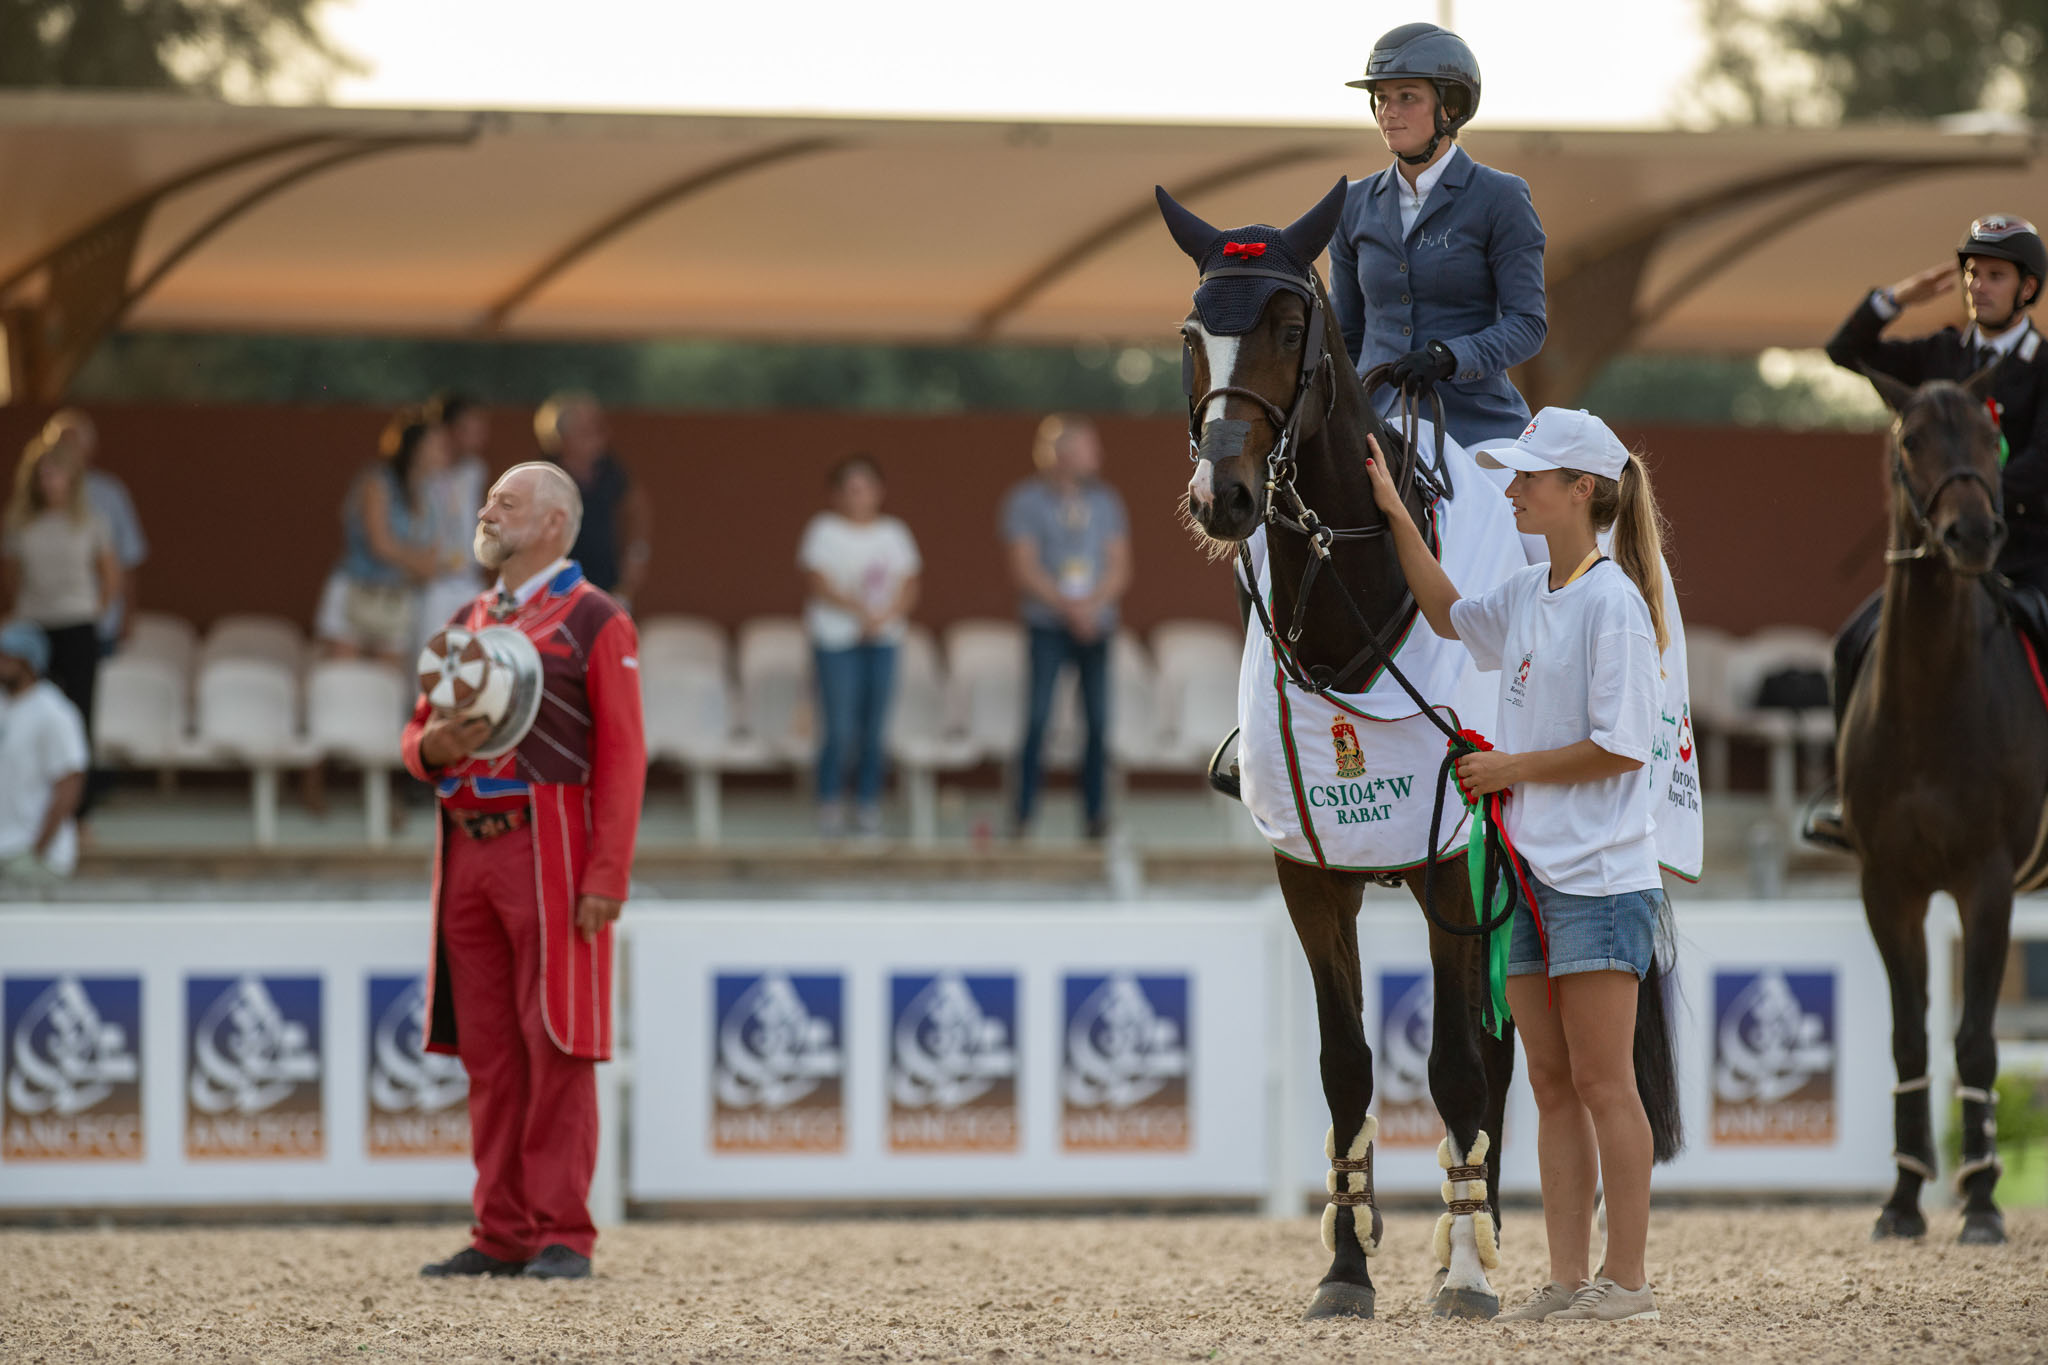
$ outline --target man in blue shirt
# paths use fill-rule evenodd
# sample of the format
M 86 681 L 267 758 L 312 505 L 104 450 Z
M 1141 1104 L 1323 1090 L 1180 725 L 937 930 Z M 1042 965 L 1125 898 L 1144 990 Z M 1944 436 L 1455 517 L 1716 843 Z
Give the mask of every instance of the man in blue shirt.
M 1093 425 L 1084 418 L 1056 414 L 1040 424 L 1033 452 L 1040 473 L 1011 489 L 1002 506 L 1001 529 L 1029 640 L 1029 689 L 1026 733 L 1018 765 L 1016 828 L 1020 836 L 1029 828 L 1041 783 L 1044 740 L 1059 672 L 1071 661 L 1078 670 L 1086 730 L 1082 769 L 1082 791 L 1088 838 L 1105 834 L 1110 644 L 1118 625 L 1118 603 L 1130 583 L 1130 558 L 1127 517 L 1121 497 L 1099 478 L 1101 441 Z

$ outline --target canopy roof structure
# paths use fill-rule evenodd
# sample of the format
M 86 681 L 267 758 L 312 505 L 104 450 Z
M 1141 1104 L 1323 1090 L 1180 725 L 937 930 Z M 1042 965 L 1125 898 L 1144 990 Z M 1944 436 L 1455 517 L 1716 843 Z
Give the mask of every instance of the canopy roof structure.
M 1155 182 L 1218 226 L 1293 219 L 1341 176 L 1373 174 L 1388 161 L 1370 126 L 1239 125 L 241 107 L 175 97 L 32 93 L 0 94 L 0 300 L 13 398 L 53 401 L 100 338 L 116 327 L 538 338 L 712 337 L 900 341 L 1168 341 L 1184 312 L 1193 279 L 1156 219 Z M 1603 131 L 1474 128 L 1463 139 L 1473 156 L 1528 179 L 1549 238 L 1550 341 L 1521 378 L 1533 399 L 1568 399 L 1620 349 L 1731 350 L 1818 344 L 1863 290 L 1943 258 L 1972 216 L 2001 210 L 2048 222 L 2037 135 L 1889 125 L 1835 130 Z

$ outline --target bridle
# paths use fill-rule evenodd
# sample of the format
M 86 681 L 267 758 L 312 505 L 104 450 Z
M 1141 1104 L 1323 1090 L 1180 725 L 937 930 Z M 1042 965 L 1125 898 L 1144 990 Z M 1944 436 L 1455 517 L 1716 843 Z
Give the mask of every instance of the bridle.
M 1949 470 L 1924 500 L 1915 486 L 1905 459 L 1903 433 L 1906 414 L 1902 411 L 1894 422 L 1891 439 L 1891 481 L 1903 493 L 1917 533 L 1917 542 L 1908 547 L 1889 547 L 1885 555 L 1886 564 L 1901 564 L 1931 558 L 1942 552 L 1937 548 L 1938 537 L 1932 523 L 1933 514 L 1949 489 L 1961 483 L 1973 482 L 1985 491 L 1998 526 L 2004 527 L 2002 487 L 1976 468 L 1966 466 Z
M 1271 268 L 1230 266 L 1203 272 L 1197 287 L 1219 277 L 1261 277 L 1274 279 L 1309 300 L 1309 313 L 1303 359 L 1289 406 L 1284 410 L 1264 395 L 1239 385 L 1216 385 L 1198 396 L 1193 393 L 1191 349 L 1184 348 L 1184 387 L 1188 395 L 1189 452 L 1192 463 L 1201 461 L 1202 411 L 1217 397 L 1237 396 L 1255 404 L 1277 434 L 1268 454 L 1262 520 L 1269 529 L 1284 529 L 1305 537 L 1310 551 L 1287 630 L 1280 633 L 1258 592 L 1248 542 L 1239 542 L 1237 557 L 1254 609 L 1289 681 L 1316 697 L 1337 689 L 1367 663 L 1375 661 L 1434 719 L 1434 710 L 1393 663 L 1391 647 L 1365 615 L 1340 577 L 1331 578 L 1365 636 L 1368 644 L 1339 669 L 1301 667 L 1293 651 L 1303 632 L 1310 595 L 1339 541 L 1367 541 L 1391 535 L 1390 522 L 1350 528 L 1329 528 L 1301 496 L 1294 481 L 1298 466 L 1295 452 L 1311 393 L 1319 382 L 1325 385 L 1324 421 L 1333 413 L 1336 399 L 1334 363 L 1325 332 L 1326 299 L 1320 279 L 1312 271 L 1306 278 Z M 1415 394 L 1402 390 L 1400 417 L 1406 463 L 1392 473 L 1397 487 L 1418 489 L 1428 504 L 1454 493 L 1445 460 L 1442 402 L 1433 392 L 1435 452 L 1434 465 L 1424 466 L 1418 448 L 1420 412 Z M 1397 638 L 1416 604 L 1404 587 L 1403 602 L 1382 629 Z M 1364 378 L 1367 405 L 1375 390 L 1389 381 L 1390 366 L 1379 366 Z

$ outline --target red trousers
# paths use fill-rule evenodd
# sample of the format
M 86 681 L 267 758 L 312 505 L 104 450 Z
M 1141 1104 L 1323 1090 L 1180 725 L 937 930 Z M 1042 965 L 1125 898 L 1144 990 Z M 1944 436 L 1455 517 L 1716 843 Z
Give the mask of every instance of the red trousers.
M 445 845 L 439 932 L 454 1008 L 459 1053 L 469 1077 L 468 1103 L 475 1165 L 473 1246 L 500 1260 L 524 1261 L 555 1242 L 588 1257 L 597 1237 L 586 1206 L 599 1146 L 595 1062 L 566 1055 L 550 1040 L 543 1020 L 541 938 L 531 826 L 480 843 L 450 828 Z

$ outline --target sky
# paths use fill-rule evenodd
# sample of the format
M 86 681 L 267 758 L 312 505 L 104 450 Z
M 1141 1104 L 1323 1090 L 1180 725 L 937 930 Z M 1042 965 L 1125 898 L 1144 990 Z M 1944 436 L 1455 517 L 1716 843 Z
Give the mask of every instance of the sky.
M 1342 83 L 1361 74 L 1374 38 L 1400 23 L 1444 18 L 1473 45 L 1483 68 L 1480 126 L 1649 126 L 1671 122 L 1675 99 L 1705 55 L 1696 0 L 1418 0 L 1398 4 L 1375 0 L 1028 0 L 573 0 L 332 0 L 323 17 L 331 37 L 372 69 L 335 83 L 336 103 L 422 106 L 998 115 L 1247 121 L 1364 122 L 1367 97 Z

